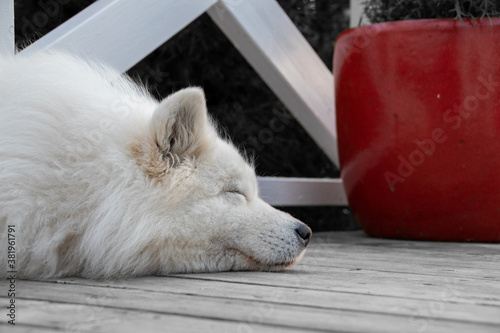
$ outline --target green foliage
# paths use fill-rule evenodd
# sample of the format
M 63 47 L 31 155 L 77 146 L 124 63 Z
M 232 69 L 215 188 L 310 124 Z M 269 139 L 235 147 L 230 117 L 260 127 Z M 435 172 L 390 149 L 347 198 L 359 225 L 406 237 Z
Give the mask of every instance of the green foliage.
M 457 19 L 468 18 L 472 18 L 495 17 L 500 16 L 500 2 L 495 0 L 368 0 L 364 2 L 364 11 L 370 22 L 375 23 L 400 20 L 440 18 L 453 18 Z

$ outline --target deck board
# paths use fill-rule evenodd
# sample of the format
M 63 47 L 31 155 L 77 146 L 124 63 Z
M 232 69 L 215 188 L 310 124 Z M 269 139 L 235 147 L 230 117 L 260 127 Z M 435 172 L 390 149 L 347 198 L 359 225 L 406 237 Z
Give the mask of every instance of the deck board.
M 329 232 L 315 234 L 305 259 L 291 271 L 278 273 L 264 272 L 231 272 L 207 274 L 191 274 L 116 280 L 92 280 L 69 278 L 51 281 L 17 281 L 17 324 L 14 331 L 6 322 L 3 311 L 0 332 L 150 332 L 162 331 L 175 332 L 422 332 L 500 332 L 500 244 L 415 242 L 367 238 L 360 232 Z M 6 304 L 6 292 L 1 291 L 1 304 Z M 1 281 L 0 290 L 6 290 L 6 283 Z

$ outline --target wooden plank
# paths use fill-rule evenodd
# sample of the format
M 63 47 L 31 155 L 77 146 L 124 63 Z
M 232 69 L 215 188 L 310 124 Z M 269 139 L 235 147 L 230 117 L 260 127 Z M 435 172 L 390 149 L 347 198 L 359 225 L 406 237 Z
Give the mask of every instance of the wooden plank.
M 49 286 L 34 288 L 29 292 L 50 301 L 42 310 L 36 309 L 37 324 L 51 319 L 39 315 L 47 308 L 63 303 L 58 306 L 59 322 L 68 315 L 74 315 L 70 308 L 80 307 L 78 318 L 70 318 L 74 322 L 82 321 L 80 315 L 91 318 L 99 326 L 89 325 L 92 330 L 102 330 L 101 321 L 107 326 L 112 325 L 113 330 L 117 330 L 116 324 L 123 324 L 124 316 L 134 320 L 127 324 L 127 332 L 131 325 L 137 326 L 137 312 L 184 317 L 189 317 L 189 323 L 194 317 L 224 322 L 245 323 L 250 327 L 257 324 L 271 327 L 330 332 L 334 331 L 393 332 L 400 332 L 407 329 L 411 320 L 426 320 L 419 315 L 411 316 L 388 315 L 384 313 L 366 313 L 362 311 L 330 308 L 326 309 L 316 306 L 291 305 L 279 303 L 271 303 L 260 301 L 244 301 L 226 298 L 206 297 L 195 295 L 167 294 L 153 291 L 101 288 L 73 285 L 65 289 L 53 288 Z M 439 318 L 433 318 L 428 325 L 433 332 L 464 332 L 468 331 L 494 332 L 496 325 L 487 323 L 473 323 L 461 320 L 450 321 Z M 33 301 L 20 298 L 19 308 L 26 312 L 26 304 Z M 23 314 L 28 322 L 33 318 Z M 158 322 L 149 328 L 158 328 Z
M 440 297 L 453 294 L 455 302 L 496 306 L 500 306 L 500 299 L 498 281 L 483 281 L 479 283 L 475 280 L 456 278 L 412 276 L 408 274 L 377 274 L 371 271 L 337 271 L 330 269 L 310 268 L 301 268 L 300 266 L 291 271 L 282 273 L 274 279 L 270 279 L 268 273 L 258 272 L 252 274 L 238 273 L 218 273 L 194 275 L 174 275 L 178 277 L 216 281 L 225 281 L 229 282 L 295 288 L 302 288 L 310 290 L 321 290 L 372 295 L 399 297 L 405 298 L 434 300 L 439 301 Z M 332 284 L 332 279 L 335 279 L 335 284 Z
M 25 49 L 21 53 L 26 54 L 42 49 L 63 49 L 93 59 L 99 59 L 111 65 L 121 72 L 125 72 L 139 61 L 182 29 L 213 5 L 217 0 L 200 0 L 187 2 L 182 0 L 145 1 L 127 0 L 116 1 L 110 0 L 102 0 L 96 2 Z
M 472 268 L 482 268 L 486 267 L 490 270 L 498 272 L 499 268 L 498 260 L 500 259 L 498 252 L 488 252 L 490 249 L 479 250 L 473 248 L 469 250 L 457 246 L 455 249 L 455 243 L 443 244 L 442 250 L 438 251 L 430 249 L 420 248 L 406 248 L 402 247 L 358 245 L 336 244 L 318 244 L 312 242 L 308 249 L 306 258 L 322 258 L 336 259 L 359 260 L 360 262 L 380 259 L 386 262 L 389 260 L 399 262 L 406 261 L 409 265 L 413 264 L 407 260 L 412 260 L 420 264 L 426 264 L 430 266 L 439 266 L 446 268 L 443 264 L 447 262 L 454 264 L 455 267 Z M 313 240 L 317 242 L 316 236 Z M 491 249 L 493 251 L 499 251 L 496 249 Z M 382 267 L 385 265 L 381 263 Z M 313 237 L 317 234 L 316 232 Z
M 22 319 L 18 325 L 29 325 L 37 328 L 75 332 L 103 333 L 116 332 L 124 333 L 151 332 L 203 332 L 224 333 L 245 332 L 247 323 L 243 322 L 214 320 L 205 318 L 199 318 L 192 315 L 188 317 L 166 314 L 161 310 L 149 312 L 139 309 L 128 309 L 104 307 L 98 303 L 89 305 L 82 304 L 59 303 L 36 300 L 20 300 L 19 306 L 22 310 Z M 305 330 L 268 326 L 253 322 L 249 328 L 259 332 L 305 332 Z M 169 300 L 165 300 L 161 302 L 168 304 Z
M 448 242 L 426 241 L 405 240 L 393 239 L 389 239 L 370 237 L 360 230 L 358 231 L 318 232 L 320 233 L 315 233 L 315 240 L 324 243 L 346 244 L 350 245 L 355 244 L 366 244 L 376 246 L 388 246 L 392 247 L 396 246 L 410 248 L 425 248 L 439 251 L 445 249 L 447 245 L 453 244 L 454 249 L 477 249 L 483 251 L 483 250 L 491 249 L 487 252 L 495 252 L 500 253 L 499 249 L 500 243 L 463 242 Z
M 414 241 L 408 240 L 398 240 L 374 238 L 368 237 L 361 231 L 349 232 L 319 232 L 314 234 L 309 250 L 311 251 L 332 249 L 336 251 L 357 251 L 364 253 L 394 253 L 395 255 L 404 253 L 411 254 L 416 254 L 416 257 L 435 258 L 445 258 L 450 255 L 455 256 L 465 256 L 459 260 L 466 259 L 470 262 L 499 262 L 500 256 L 500 244 L 490 243 L 447 242 Z M 492 267 L 499 267 L 495 265 Z
M 277 206 L 316 206 L 320 205 L 327 206 L 348 206 L 348 203 L 341 179 L 311 178 L 296 178 L 274 177 L 258 177 L 259 193 L 262 199 L 272 205 Z
M 410 255 L 405 255 L 396 257 L 392 256 L 390 258 L 391 265 L 387 268 L 387 256 L 354 253 L 349 253 L 341 252 L 335 253 L 335 258 L 332 258 L 331 254 L 315 253 L 308 252 L 301 264 L 312 267 L 317 266 L 345 269 L 385 272 L 387 273 L 396 272 L 408 274 L 429 275 L 444 277 L 461 278 L 466 278 L 474 280 L 496 280 L 500 281 L 500 269 L 497 267 L 492 268 L 490 263 L 482 263 L 478 264 L 463 262 L 459 264 L 453 263 L 453 267 L 449 267 L 443 266 L 443 260 L 436 258 L 427 259 L 415 258 Z
M 14 54 L 15 48 L 14 20 L 14 0 L 0 0 L 0 54 Z
M 394 248 L 387 247 L 385 253 L 370 246 L 355 246 L 350 254 L 347 249 L 339 249 L 339 246 L 335 244 L 324 244 L 318 247 L 313 247 L 308 251 L 312 254 L 316 253 L 320 256 L 325 253 L 333 254 L 337 250 L 347 255 L 352 254 L 360 257 L 365 255 L 371 258 L 378 256 L 385 259 L 392 259 L 391 255 L 396 259 L 399 257 L 405 259 L 412 257 L 417 250 L 419 254 L 415 259 L 421 259 L 440 264 L 445 263 L 448 259 L 452 260 L 461 267 L 472 267 L 485 265 L 494 270 L 498 270 L 498 266 L 499 254 L 495 253 L 489 253 L 485 250 L 481 251 L 467 252 L 463 252 L 454 254 L 453 251 L 460 251 L 457 249 L 453 249 L 453 244 L 447 249 L 443 248 L 442 252 L 437 253 L 432 250 L 416 249 Z M 475 261 L 479 256 L 483 256 L 479 260 Z
M 0 323 L 0 332 L 17 333 L 52 333 L 56 331 L 57 332 L 63 332 L 63 330 L 59 330 L 51 328 L 46 328 L 38 326 L 20 326 L 19 324 L 14 326 L 11 325 L 7 326 L 2 323 Z M 70 332 L 66 332 L 64 333 L 68 333 Z
M 431 302 L 427 300 L 351 293 L 295 288 L 272 287 L 261 285 L 252 285 L 219 281 L 210 281 L 170 277 L 144 277 L 146 278 L 114 281 L 95 281 L 83 279 L 64 279 L 58 283 L 63 283 L 95 287 L 105 287 L 117 289 L 123 289 L 140 290 L 144 292 L 158 292 L 193 296 L 193 294 L 200 296 L 256 301 L 303 306 L 326 309 L 338 309 L 362 312 L 383 313 L 404 316 L 412 316 L 419 313 L 419 309 L 425 309 Z M 449 320 L 467 321 L 481 323 L 500 324 L 500 316 L 496 316 L 500 311 L 498 307 L 470 304 L 461 304 L 450 300 L 441 300 L 439 304 L 444 309 L 435 313 L 433 317 Z M 32 282 L 30 286 L 24 287 L 25 293 L 31 297 L 36 298 L 41 289 L 45 293 L 56 293 L 62 288 L 58 285 L 39 282 Z M 102 292 L 95 289 L 92 293 L 97 294 Z
M 287 107 L 331 160 L 338 166 L 338 158 L 334 107 L 333 76 L 281 8 L 274 0 L 264 0 L 242 1 L 221 0 L 207 11 L 209 15 L 256 71 Z

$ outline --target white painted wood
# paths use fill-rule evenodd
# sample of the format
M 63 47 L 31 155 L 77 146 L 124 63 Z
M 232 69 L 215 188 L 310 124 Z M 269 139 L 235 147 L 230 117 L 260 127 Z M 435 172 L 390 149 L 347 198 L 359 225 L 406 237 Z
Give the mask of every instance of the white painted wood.
M 361 24 L 359 23 L 362 22 L 363 24 L 367 24 L 370 22 L 367 18 L 363 13 L 363 2 L 366 0 L 350 0 L 350 27 L 356 27 Z
M 345 193 L 341 179 L 311 178 L 297 178 L 275 177 L 258 177 L 259 191 L 262 199 L 272 205 L 279 206 L 348 206 L 348 202 Z
M 14 54 L 15 50 L 15 44 L 14 21 L 14 0 L 0 0 L 0 53 L 5 54 Z
M 157 1 L 153 0 L 122 0 L 118 1 L 108 0 L 102 0 L 96 2 L 36 42 L 24 50 L 22 53 L 28 53 L 41 49 L 64 49 L 82 56 L 102 60 L 123 72 L 127 70 L 207 10 L 217 0 L 198 0 L 194 1 L 172 0 Z
M 246 59 L 293 114 L 332 161 L 339 166 L 338 158 L 334 106 L 334 99 L 333 76 L 324 64 L 277 3 L 273 0 L 255 0 L 251 1 L 231 0 L 221 0 L 207 11 L 209 15 Z

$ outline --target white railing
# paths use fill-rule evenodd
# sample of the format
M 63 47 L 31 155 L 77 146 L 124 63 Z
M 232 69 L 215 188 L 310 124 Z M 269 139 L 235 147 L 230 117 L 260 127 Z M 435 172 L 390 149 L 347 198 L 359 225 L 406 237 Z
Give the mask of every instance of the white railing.
M 363 16 L 363 8 L 362 3 L 366 0 L 350 0 L 350 27 L 356 27 L 360 23 L 362 16 L 363 18 L 363 22 L 364 24 L 368 23 L 366 16 Z
M 13 54 L 15 50 L 14 17 L 14 0 L 0 0 L 0 52 Z
M 333 76 L 275 0 L 200 0 L 192 1 L 176 0 L 146 1 L 128 0 L 99 0 L 22 51 L 24 53 L 53 48 L 64 49 L 84 57 L 100 59 L 123 72 L 131 67 L 206 11 L 209 15 L 277 96 L 286 106 L 330 159 L 338 166 L 338 158 L 334 103 Z M 292 205 L 296 206 L 315 205 L 348 205 L 341 179 L 317 179 L 270 177 L 259 177 L 259 186 L 262 197 L 273 205 Z M 14 52 L 13 24 L 13 0 L 0 0 L 0 52 Z

